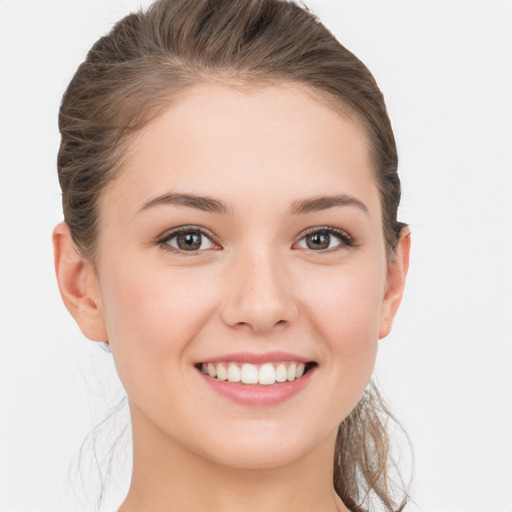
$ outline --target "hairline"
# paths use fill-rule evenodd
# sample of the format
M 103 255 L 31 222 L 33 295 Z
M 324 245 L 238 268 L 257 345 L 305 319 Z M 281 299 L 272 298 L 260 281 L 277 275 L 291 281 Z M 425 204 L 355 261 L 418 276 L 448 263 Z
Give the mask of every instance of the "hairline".
M 369 161 L 373 174 L 373 178 L 378 190 L 381 209 L 383 214 L 382 195 L 378 179 L 378 173 L 374 151 L 372 132 L 368 125 L 368 121 L 353 107 L 339 96 L 301 80 L 295 80 L 287 78 L 261 77 L 248 73 L 235 74 L 221 71 L 212 73 L 198 72 L 196 78 L 167 94 L 161 94 L 153 106 L 141 112 L 137 123 L 120 131 L 118 145 L 115 149 L 111 167 L 106 170 L 106 183 L 95 199 L 96 221 L 96 230 L 92 247 L 83 251 L 77 247 L 78 252 L 92 265 L 93 269 L 97 268 L 99 230 L 101 229 L 101 219 L 100 214 L 102 198 L 110 187 L 123 172 L 135 149 L 134 139 L 138 137 L 146 128 L 169 110 L 181 97 L 185 97 L 193 90 L 206 85 L 220 85 L 248 93 L 258 91 L 268 87 L 294 87 L 307 94 L 310 98 L 343 118 L 352 122 L 359 133 L 363 136 Z M 386 253 L 390 252 L 387 242 L 384 236 Z M 384 223 L 384 215 L 381 222 Z

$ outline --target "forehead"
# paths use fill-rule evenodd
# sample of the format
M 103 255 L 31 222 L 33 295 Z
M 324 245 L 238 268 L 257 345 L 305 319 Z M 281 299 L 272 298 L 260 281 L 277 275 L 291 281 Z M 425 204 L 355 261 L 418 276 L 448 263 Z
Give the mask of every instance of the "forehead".
M 202 84 L 194 86 L 172 100 L 159 116 L 133 137 L 129 144 L 128 153 L 120 178 L 112 183 L 107 195 L 113 194 L 126 199 L 133 208 L 166 191 L 197 193 L 236 201 L 241 197 L 274 202 L 280 197 L 284 203 L 298 196 L 333 193 L 346 193 L 366 197 L 366 202 L 378 200 L 369 153 L 367 136 L 361 124 L 321 100 L 319 95 L 298 84 L 283 84 L 249 88 L 218 84 Z

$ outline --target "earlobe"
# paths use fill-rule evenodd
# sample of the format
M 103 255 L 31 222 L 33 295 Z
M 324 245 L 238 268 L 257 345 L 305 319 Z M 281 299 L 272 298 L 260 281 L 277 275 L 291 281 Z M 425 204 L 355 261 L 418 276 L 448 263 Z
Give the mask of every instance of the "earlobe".
M 379 337 L 381 339 L 387 336 L 391 331 L 393 320 L 397 312 L 402 299 L 409 263 L 411 237 L 410 228 L 406 226 L 401 229 L 399 240 L 395 252 L 395 258 L 388 266 L 386 291 L 382 305 L 381 310 Z
M 52 237 L 53 241 L 55 269 L 59 288 L 64 304 L 75 320 L 86 337 L 94 341 L 107 341 L 108 337 L 106 332 L 100 300 L 97 278 L 90 262 L 84 260 L 78 252 L 72 239 L 69 227 L 64 221 L 55 227 Z

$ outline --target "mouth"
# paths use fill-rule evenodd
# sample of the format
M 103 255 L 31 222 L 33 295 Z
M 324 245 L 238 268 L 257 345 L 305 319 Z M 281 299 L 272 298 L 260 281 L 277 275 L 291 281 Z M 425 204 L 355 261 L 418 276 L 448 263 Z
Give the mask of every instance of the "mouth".
M 265 362 L 261 364 L 254 364 L 245 362 L 231 361 L 220 361 L 216 362 L 201 362 L 195 365 L 195 366 L 202 374 L 218 381 L 224 381 L 232 383 L 244 384 L 248 386 L 276 386 L 295 381 L 301 379 L 316 367 L 317 363 L 313 361 L 308 362 L 294 361 L 279 361 Z

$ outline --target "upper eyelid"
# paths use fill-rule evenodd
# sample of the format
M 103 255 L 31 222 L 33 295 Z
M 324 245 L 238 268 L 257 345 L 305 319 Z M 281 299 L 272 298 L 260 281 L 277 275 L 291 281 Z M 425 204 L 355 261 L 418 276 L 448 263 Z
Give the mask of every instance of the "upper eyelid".
M 341 240 L 342 243 L 340 244 L 348 248 L 354 248 L 358 246 L 353 236 L 346 230 L 341 228 L 337 228 L 332 226 L 327 226 L 318 226 L 311 228 L 309 228 L 300 235 L 297 240 L 294 244 L 298 243 L 305 237 L 313 233 L 322 232 L 327 232 L 331 235 Z M 313 251 L 319 253 L 326 252 L 327 251 Z
M 158 238 L 160 240 L 166 239 L 172 236 L 176 236 L 182 232 L 193 231 L 198 231 L 204 234 L 213 239 L 218 238 L 209 230 L 201 226 L 195 225 L 185 225 L 179 226 L 170 229 L 161 234 Z M 313 226 L 301 232 L 299 239 L 313 232 L 322 231 L 329 231 L 335 233 L 342 234 L 352 239 L 352 236 L 345 230 L 340 228 L 336 228 L 332 226 L 318 225 L 320 226 Z
M 214 243 L 218 244 L 217 238 L 212 232 L 205 228 L 200 226 L 192 225 L 185 225 L 183 226 L 179 226 L 166 231 L 158 237 L 158 242 L 165 242 L 184 232 L 192 232 L 196 231 L 209 238 Z
M 343 229 L 330 226 L 314 226 L 316 227 L 309 228 L 302 232 L 300 236 L 299 240 L 308 235 L 309 234 L 322 231 L 326 231 L 339 236 L 343 236 L 351 240 L 354 239 L 350 233 Z
M 175 237 L 184 232 L 190 232 L 197 231 L 211 240 L 216 245 L 221 246 L 216 236 L 209 229 L 196 225 L 182 225 L 168 230 L 158 237 L 158 243 L 163 244 Z M 332 226 L 318 225 L 320 226 L 313 226 L 301 232 L 301 233 L 292 244 L 294 245 L 310 234 L 321 231 L 326 231 L 341 239 L 344 243 L 344 238 L 348 239 L 351 245 L 355 246 L 356 245 L 351 234 L 345 230 L 340 228 L 336 228 Z M 196 251 L 191 251 L 191 253 L 197 252 L 201 252 L 201 250 Z M 314 251 L 319 253 L 324 251 Z

